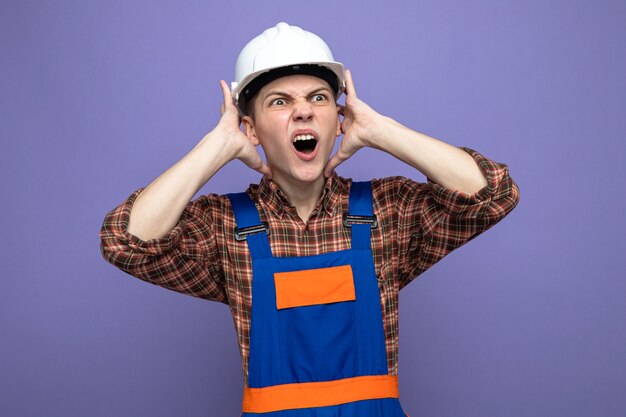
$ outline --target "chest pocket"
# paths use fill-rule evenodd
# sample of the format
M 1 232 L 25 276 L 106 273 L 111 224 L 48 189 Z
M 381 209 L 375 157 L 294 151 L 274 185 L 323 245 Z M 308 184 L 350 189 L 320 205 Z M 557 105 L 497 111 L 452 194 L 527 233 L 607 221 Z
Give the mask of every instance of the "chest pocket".
M 274 273 L 276 293 L 277 309 L 280 309 L 355 300 L 355 289 L 351 265 L 343 265 L 343 266 L 287 272 Z
M 351 265 L 342 265 L 325 268 L 286 272 L 278 272 L 274 274 L 280 343 L 282 351 L 284 376 L 298 382 L 324 381 L 355 376 L 356 367 L 355 286 Z

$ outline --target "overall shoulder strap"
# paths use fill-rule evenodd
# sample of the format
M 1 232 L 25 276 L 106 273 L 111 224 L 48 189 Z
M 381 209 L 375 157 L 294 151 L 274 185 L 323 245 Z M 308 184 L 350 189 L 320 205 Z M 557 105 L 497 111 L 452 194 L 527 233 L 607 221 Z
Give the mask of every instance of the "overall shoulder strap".
M 235 233 L 235 238 L 240 241 L 247 240 L 250 253 L 253 259 L 267 258 L 272 257 L 271 250 L 268 239 L 269 229 L 267 222 L 261 222 L 258 211 L 254 203 L 250 198 L 246 192 L 232 194 L 227 194 L 232 206 L 237 227 Z
M 377 221 L 376 217 L 373 213 L 373 200 L 371 186 L 371 181 L 365 182 L 353 182 L 351 186 L 349 198 L 349 212 L 344 214 L 344 226 L 351 228 L 352 249 L 371 249 L 370 236 L 371 228 L 377 227 Z

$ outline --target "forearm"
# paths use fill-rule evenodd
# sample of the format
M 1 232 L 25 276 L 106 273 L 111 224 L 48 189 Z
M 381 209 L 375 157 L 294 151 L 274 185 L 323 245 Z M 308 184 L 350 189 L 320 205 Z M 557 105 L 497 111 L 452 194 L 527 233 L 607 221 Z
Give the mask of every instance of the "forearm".
M 145 241 L 162 237 L 176 225 L 185 207 L 201 187 L 223 166 L 232 158 L 233 153 L 228 148 L 228 142 L 211 132 L 204 137 L 195 148 L 146 187 L 135 200 L 130 216 L 128 227 L 128 232 Z
M 467 153 L 456 147 L 434 138 L 410 129 L 388 117 L 384 117 L 383 128 L 373 136 L 370 146 L 385 151 L 420 171 L 426 176 L 444 187 L 460 191 L 470 195 L 481 189 L 487 185 L 487 181 L 473 158 Z

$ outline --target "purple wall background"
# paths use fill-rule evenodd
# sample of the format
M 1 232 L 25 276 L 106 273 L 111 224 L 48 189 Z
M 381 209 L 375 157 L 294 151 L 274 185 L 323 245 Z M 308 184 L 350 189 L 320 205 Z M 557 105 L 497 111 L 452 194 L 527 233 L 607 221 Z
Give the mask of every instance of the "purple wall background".
M 622 1 L 423 1 L 367 5 L 353 0 L 341 2 L 119 2 L 3 2 L 0 20 L 1 70 L 1 131 L 2 230 L 0 309 L 0 416 L 239 416 L 242 380 L 234 327 L 227 307 L 160 289 L 123 274 L 100 258 L 98 232 L 105 213 L 183 156 L 215 125 L 219 115 L 219 78 L 232 79 L 237 52 L 249 39 L 283 19 L 320 34 L 333 48 L 336 58 L 352 69 L 359 96 L 379 111 L 415 129 L 455 145 L 470 146 L 497 161 L 507 163 L 523 194 L 519 206 L 495 228 L 448 256 L 401 292 L 400 387 L 404 409 L 413 417 L 424 416 L 618 416 L 626 411 L 625 258 L 624 141 L 626 137 L 626 4 Z M 364 150 L 338 169 L 342 175 L 363 179 L 396 174 L 424 178 L 385 154 Z M 201 192 L 239 191 L 259 177 L 237 161 L 228 165 Z

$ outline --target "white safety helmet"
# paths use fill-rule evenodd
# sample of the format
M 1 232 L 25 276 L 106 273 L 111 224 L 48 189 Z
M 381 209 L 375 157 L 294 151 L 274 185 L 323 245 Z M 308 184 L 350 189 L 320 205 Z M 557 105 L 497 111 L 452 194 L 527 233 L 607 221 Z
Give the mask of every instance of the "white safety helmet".
M 313 75 L 326 80 L 335 92 L 335 99 L 339 98 L 345 88 L 345 70 L 343 64 L 335 61 L 327 44 L 318 36 L 301 28 L 281 22 L 274 27 L 267 29 L 260 35 L 251 40 L 241 51 L 236 62 L 235 81 L 231 83 L 232 95 L 241 114 L 245 114 L 246 102 L 251 98 L 266 84 L 282 76 L 297 74 Z

